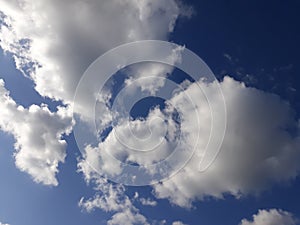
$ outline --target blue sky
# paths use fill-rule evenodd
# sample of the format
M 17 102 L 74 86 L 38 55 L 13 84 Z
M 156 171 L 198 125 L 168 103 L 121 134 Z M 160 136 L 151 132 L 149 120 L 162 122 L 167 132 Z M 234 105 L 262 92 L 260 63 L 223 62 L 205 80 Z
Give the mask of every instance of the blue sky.
M 94 0 L 86 2 L 78 0 L 66 3 L 42 0 L 40 5 L 28 0 L 12 2 L 0 0 L 1 19 L 0 46 L 0 78 L 6 83 L 0 93 L 5 97 L 5 89 L 17 105 L 27 108 L 34 104 L 39 106 L 38 112 L 11 110 L 10 105 L 1 98 L 0 141 L 0 224 L 19 225 L 76 224 L 162 224 L 217 225 L 224 224 L 259 225 L 296 224 L 300 218 L 299 170 L 300 150 L 299 132 L 300 98 L 298 90 L 300 86 L 299 75 L 299 3 L 293 0 L 268 2 L 254 1 L 184 1 L 180 3 L 170 0 L 152 4 L 148 1 L 144 4 L 129 0 L 125 3 Z M 193 174 L 193 162 L 166 183 L 139 187 L 118 185 L 110 181 L 103 181 L 97 172 L 87 166 L 90 162 L 88 157 L 102 157 L 93 153 L 97 151 L 97 146 L 83 156 L 78 147 L 73 133 L 70 129 L 72 113 L 68 107 L 72 104 L 75 89 L 82 74 L 97 57 L 120 44 L 145 39 L 156 39 L 174 42 L 191 50 L 204 60 L 219 81 L 228 105 L 228 129 L 216 163 L 203 175 Z M 172 69 L 160 64 L 144 64 L 123 71 L 112 77 L 107 87 L 115 86 L 110 90 L 113 97 L 123 87 L 125 79 L 137 79 L 148 74 L 173 79 L 178 84 L 182 82 L 182 77 L 189 78 L 181 71 Z M 131 115 L 136 120 L 140 115 L 146 122 L 150 117 L 148 112 L 163 101 L 149 99 L 136 104 Z M 100 116 L 110 115 L 104 108 L 99 114 L 105 132 L 101 135 L 108 136 L 112 127 Z M 153 87 L 166 88 L 157 82 L 141 83 L 142 92 L 151 91 Z M 108 138 L 98 148 L 116 149 L 120 147 Z M 51 136 L 50 141 L 43 145 L 45 149 L 40 148 L 40 138 L 44 138 L 42 131 Z M 15 62 L 20 62 L 23 69 L 31 66 L 34 70 L 21 73 Z M 31 39 L 30 48 L 26 50 L 21 40 Z M 156 113 L 170 119 L 162 106 Z M 112 194 L 117 194 L 116 204 L 107 202 Z M 203 84 L 210 94 L 215 92 L 214 86 Z M 47 104 L 49 112 L 40 117 L 43 112 L 41 104 Z M 156 202 L 153 206 L 143 204 L 143 198 Z M 189 114 L 188 105 L 177 106 L 184 112 Z M 52 140 L 51 131 L 62 135 Z M 63 116 L 56 110 L 57 105 L 63 108 Z M 191 126 L 187 134 L 191 136 L 195 127 Z M 186 92 L 193 94 L 192 83 Z M 66 144 L 56 143 L 58 139 L 65 140 Z M 205 131 L 207 120 L 201 120 Z M 72 16 L 81 7 L 76 19 Z M 192 98 L 203 100 L 196 93 Z M 13 147 L 16 140 L 22 147 Z M 28 132 L 28 128 L 42 132 Z M 38 176 L 49 172 L 49 177 Z M 40 157 L 31 156 L 31 150 Z M 190 121 L 191 115 L 187 114 L 186 121 Z M 87 102 L 79 102 L 84 108 Z M 82 110 L 78 115 L 86 116 Z M 53 162 L 51 150 L 55 152 Z M 234 136 L 237 129 L 240 135 Z M 133 95 L 140 95 L 133 90 Z M 106 188 L 113 188 L 109 193 Z M 44 150 L 49 147 L 50 153 Z M 100 201 L 104 195 L 104 203 Z

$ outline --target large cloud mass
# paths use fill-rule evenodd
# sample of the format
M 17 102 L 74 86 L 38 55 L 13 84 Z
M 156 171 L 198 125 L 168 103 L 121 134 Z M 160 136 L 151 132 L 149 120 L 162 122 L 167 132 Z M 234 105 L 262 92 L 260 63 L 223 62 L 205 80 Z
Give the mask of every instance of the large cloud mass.
M 75 89 L 82 74 L 95 59 L 106 51 L 121 44 L 137 40 L 152 39 L 166 40 L 174 28 L 176 20 L 180 15 L 189 15 L 189 10 L 185 10 L 172 0 L 161 1 L 115 0 L 107 1 L 91 0 L 87 1 L 77 0 L 73 1 L 47 0 L 36 1 L 26 0 L 0 0 L 1 10 L 4 14 L 0 32 L 1 48 L 14 54 L 18 68 L 27 72 L 35 82 L 37 91 L 42 95 L 68 102 L 72 101 Z
M 167 40 L 169 34 L 173 31 L 177 18 L 181 16 L 189 16 L 191 11 L 174 0 L 161 1 L 113 0 L 107 1 L 91 0 L 87 1 L 79 0 L 72 1 L 48 0 L 35 1 L 31 0 L 0 0 L 0 46 L 4 51 L 12 53 L 17 68 L 34 81 L 35 88 L 40 95 L 61 100 L 68 105 L 72 105 L 75 90 L 79 80 L 86 69 L 95 59 L 106 51 L 121 44 L 133 41 L 147 39 L 158 39 Z M 17 122 L 7 121 L 7 117 L 1 118 L 2 124 L 2 129 L 13 134 L 17 141 L 16 163 L 19 168 L 33 176 L 34 180 L 46 184 L 57 184 L 55 177 L 58 162 L 63 162 L 65 155 L 65 143 L 61 140 L 61 136 L 64 132 L 62 126 L 70 128 L 71 120 L 61 122 L 63 115 L 69 108 L 60 107 L 58 113 L 52 113 L 45 107 L 32 106 L 28 109 L 22 109 L 15 105 L 13 110 L 6 104 L 1 102 L 3 108 L 2 113 L 11 110 L 19 115 L 15 117 L 23 121 L 19 126 L 27 130 L 16 129 Z M 166 70 L 160 67 L 152 67 L 154 71 Z M 86 102 L 82 100 L 83 109 Z
M 242 83 L 236 81 L 226 76 L 220 84 L 224 95 L 227 109 L 227 128 L 223 143 L 219 154 L 211 166 L 205 171 L 199 173 L 199 165 L 202 155 L 203 144 L 201 140 L 206 138 L 205 134 L 209 133 L 210 125 L 209 121 L 205 115 L 209 115 L 209 109 L 205 103 L 205 99 L 196 86 L 192 85 L 185 91 L 191 96 L 193 96 L 193 101 L 201 111 L 198 118 L 200 122 L 202 131 L 199 144 L 196 152 L 194 156 L 187 165 L 176 175 L 169 180 L 155 186 L 155 192 L 157 197 L 162 198 L 168 198 L 174 203 L 184 207 L 190 207 L 193 200 L 198 199 L 202 199 L 206 196 L 212 196 L 221 199 L 224 193 L 229 193 L 237 197 L 246 194 L 258 192 L 266 187 L 272 182 L 280 182 L 296 177 L 299 171 L 300 143 L 298 122 L 294 118 L 294 114 L 288 103 L 283 101 L 277 96 L 260 91 L 256 89 L 247 87 Z M 185 114 L 187 119 L 183 128 L 188 132 L 188 136 L 192 137 L 197 125 L 195 119 L 188 106 L 190 106 L 181 99 L 182 92 L 171 100 L 173 105 L 181 107 Z M 215 95 L 218 85 L 215 83 L 211 85 L 202 85 L 206 93 L 210 95 L 211 105 L 218 105 L 222 104 L 222 99 Z M 209 152 L 214 149 L 208 149 Z
M 300 146 L 299 127 L 293 111 L 287 102 L 281 100 L 278 96 L 251 88 L 229 77 L 225 77 L 220 86 L 224 95 L 227 109 L 227 128 L 220 152 L 210 167 L 204 171 L 199 171 L 204 152 L 212 125 L 210 115 L 211 105 L 215 110 L 222 105 L 222 96 L 216 95 L 219 86 L 218 82 L 210 83 L 202 81 L 198 82 L 206 96 L 202 94 L 196 83 L 188 83 L 185 90 L 176 92 L 168 101 L 170 106 L 163 110 L 155 107 L 142 122 L 138 119 L 112 129 L 126 129 L 127 125 L 140 128 L 137 133 L 142 135 L 147 123 L 154 116 L 160 115 L 166 122 L 166 112 L 172 112 L 173 108 L 182 114 L 180 129 L 185 141 L 185 147 L 189 148 L 196 136 L 200 125 L 200 135 L 195 154 L 185 167 L 172 178 L 154 186 L 155 193 L 158 198 L 167 198 L 172 202 L 183 207 L 191 207 L 193 200 L 206 198 L 206 196 L 222 198 L 225 193 L 229 193 L 238 198 L 244 195 L 260 192 L 273 183 L 277 183 L 295 178 L 299 172 Z M 148 139 L 151 145 L 155 145 L 158 140 L 164 139 L 157 149 L 164 154 L 158 154 L 154 151 L 153 157 L 137 157 L 127 154 L 122 143 L 115 136 L 115 132 L 109 133 L 108 137 L 95 148 L 87 147 L 85 158 L 79 165 L 88 178 L 96 170 L 118 175 L 123 172 L 120 164 L 113 163 L 102 155 L 103 151 L 108 151 L 116 155 L 123 156 L 123 159 L 146 165 L 161 160 L 172 151 L 172 146 L 174 139 L 165 137 L 166 133 L 174 137 L 175 130 L 174 121 L 170 119 L 171 126 L 165 127 L 158 123 L 153 123 L 151 130 L 156 131 L 155 125 L 162 128 L 155 132 L 157 136 L 154 140 Z M 137 144 L 130 132 L 123 132 L 126 136 L 123 140 Z M 218 120 L 219 111 L 215 111 L 213 119 Z M 184 96 L 189 95 L 192 100 L 192 105 Z M 198 108 L 198 115 L 194 112 L 193 108 Z M 133 124 L 145 124 L 142 126 L 137 126 Z M 217 132 L 223 131 L 216 127 Z M 216 149 L 207 149 L 208 152 Z M 209 104 L 206 97 L 210 100 Z

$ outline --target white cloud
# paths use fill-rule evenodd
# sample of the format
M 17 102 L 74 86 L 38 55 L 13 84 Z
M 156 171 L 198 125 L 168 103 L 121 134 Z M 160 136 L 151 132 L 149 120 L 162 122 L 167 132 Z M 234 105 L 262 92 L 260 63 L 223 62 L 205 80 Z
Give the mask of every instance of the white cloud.
M 154 200 L 149 199 L 151 198 L 140 198 L 139 201 L 140 201 L 142 205 L 149 206 L 156 206 L 157 204 L 158 203 Z
M 174 0 L 160 1 L 117 0 L 105 1 L 92 0 L 88 1 L 72 1 L 48 0 L 32 1 L 26 0 L 16 1 L 0 0 L 1 10 L 6 15 L 0 31 L 1 48 L 14 54 L 17 67 L 31 77 L 35 83 L 35 89 L 43 96 L 61 100 L 71 105 L 75 89 L 82 74 L 94 59 L 108 50 L 122 43 L 145 39 L 159 39 L 166 40 L 173 30 L 177 18 L 190 11 L 181 10 L 185 7 L 178 6 Z M 235 196 L 259 191 L 271 182 L 277 182 L 295 178 L 299 171 L 299 137 L 294 137 L 285 130 L 297 123 L 293 118 L 293 114 L 288 104 L 282 101 L 278 97 L 247 87 L 229 78 L 225 78 L 221 85 L 225 96 L 228 109 L 228 127 L 221 153 L 211 167 L 202 174 L 197 171 L 202 156 L 205 143 L 201 139 L 195 156 L 183 170 L 172 179 L 155 186 L 156 195 L 160 198 L 167 198 L 174 203 L 188 208 L 192 201 L 207 196 L 222 197 L 224 193 L 230 193 Z M 13 134 L 16 140 L 16 151 L 15 155 L 17 167 L 31 175 L 35 181 L 53 185 L 58 184 L 55 175 L 58 171 L 58 164 L 64 161 L 66 144 L 61 135 L 70 132 L 71 122 L 68 108 L 60 107 L 57 112 L 50 112 L 46 106 L 35 106 L 25 109 L 15 103 L 9 96 L 2 82 L 0 86 L 1 97 L 0 127 L 5 131 Z M 95 208 L 117 212 L 110 221 L 112 225 L 124 218 L 132 223 L 147 223 L 145 219 L 132 204 L 127 196 L 119 197 L 124 194 L 122 186 L 114 187 L 98 180 L 98 191 L 104 193 L 86 201 L 82 199 L 79 204 L 89 211 Z M 87 146 L 84 160 L 78 164 L 88 180 L 93 178 L 93 173 L 86 161 L 113 173 L 120 173 L 120 166 L 103 159 L 104 164 L 98 164 L 99 149 L 107 149 L 118 150 L 120 146 L 112 135 L 96 147 Z M 209 108 L 204 103 L 206 99 L 193 84 L 192 85 L 186 90 L 200 109 L 201 137 L 206 140 L 210 129 Z M 181 92 L 171 99 L 172 104 L 180 109 L 186 116 L 181 128 L 188 141 L 193 139 L 196 127 L 190 105 L 185 102 Z M 220 105 L 221 100 L 215 96 L 216 84 L 208 85 L 202 84 L 213 100 L 210 104 Z M 170 68 L 150 65 L 145 69 L 153 75 L 170 73 Z M 142 89 L 154 93 L 163 83 L 141 82 Z M 145 164 L 144 159 L 131 155 L 128 160 Z M 131 122 L 143 129 L 148 120 Z M 153 162 L 158 160 L 165 155 L 154 155 L 146 160 Z M 108 124 L 112 117 L 106 112 L 103 126 Z M 161 149 L 169 153 L 170 146 L 166 143 Z M 143 74 L 144 70 L 137 69 L 133 74 Z M 127 129 L 126 125 L 121 125 L 120 129 Z M 86 103 L 84 98 L 82 103 L 83 109 Z M 122 204 L 129 207 L 129 209 L 122 208 Z M 163 113 L 157 110 L 154 115 Z
M 134 213 L 134 212 L 128 209 L 123 210 L 125 211 L 119 212 L 117 213 L 112 216 L 111 220 L 110 220 L 106 223 L 109 225 L 117 225 L 121 224 L 128 225 L 149 225 L 149 224 L 144 216 L 138 213 Z
M 1 27 L 0 33 L 1 41 L 0 45 L 5 50 L 13 53 L 19 68 L 24 70 L 30 63 L 34 63 L 29 73 L 36 85 L 36 90 L 43 96 L 63 100 L 70 103 L 73 99 L 75 89 L 82 74 L 95 59 L 106 51 L 120 44 L 138 40 L 151 39 L 167 40 L 169 33 L 173 31 L 178 16 L 188 16 L 191 12 L 185 7 L 180 6 L 174 0 L 158 1 L 117 0 L 105 1 L 92 0 L 86 1 L 77 0 L 73 1 L 46 0 L 36 1 L 30 0 L 14 1 L 0 0 L 1 10 L 6 15 L 5 22 Z
M 143 93 L 145 91 L 150 93 L 153 96 L 155 96 L 156 92 L 165 85 L 167 79 L 157 79 L 160 78 L 165 78 L 173 72 L 174 68 L 173 66 L 155 62 L 145 62 L 141 63 L 135 64 L 126 68 L 126 72 L 129 78 L 125 80 L 125 84 L 129 85 L 133 83 L 138 86 Z M 178 48 L 173 49 L 172 53 L 169 55 L 170 63 L 174 65 L 181 62 L 181 54 L 185 47 L 180 45 Z
M 15 145 L 16 152 L 14 154 L 16 166 L 22 171 L 24 171 L 31 175 L 36 182 L 40 182 L 47 185 L 57 185 L 58 182 L 55 176 L 58 171 L 58 164 L 64 162 L 66 154 L 65 150 L 66 146 L 66 143 L 62 136 L 64 134 L 69 134 L 72 126 L 72 116 L 69 108 L 58 108 L 58 112 L 51 112 L 46 105 L 36 106 L 38 105 L 32 105 L 27 109 L 20 106 L 9 96 L 9 92 L 5 89 L 3 80 L 0 80 L 0 128 L 6 132 L 11 133 L 16 140 Z
M 196 85 L 192 85 L 184 91 L 191 96 L 194 103 L 200 111 L 199 115 L 193 115 L 192 106 L 184 100 L 182 91 L 170 100 L 174 106 L 186 116 L 181 125 L 181 129 L 186 135 L 188 143 L 192 141 L 197 128 L 196 118 L 198 117 L 201 127 L 200 139 L 195 155 L 190 161 L 180 172 L 170 179 L 154 186 L 157 198 L 167 198 L 172 202 L 183 207 L 191 207 L 192 201 L 198 199 L 202 199 L 207 196 L 222 198 L 224 193 L 229 193 L 237 197 L 246 194 L 259 192 L 272 183 L 286 181 L 296 177 L 299 171 L 300 143 L 298 122 L 294 118 L 293 112 L 289 105 L 277 96 L 263 92 L 253 88 L 249 88 L 227 76 L 220 84 L 226 101 L 227 111 L 227 128 L 223 144 L 219 155 L 209 169 L 203 172 L 199 172 L 199 166 L 205 146 L 205 141 L 208 137 L 210 129 L 210 110 L 205 98 L 201 93 Z M 211 100 L 210 104 L 215 106 L 222 105 L 222 100 L 215 94 L 218 87 L 216 83 L 208 85 L 202 82 L 201 87 Z M 288 130 L 293 130 L 293 134 Z
M 140 119 L 125 121 L 122 122 L 113 128 L 104 141 L 99 142 L 98 146 L 94 147 L 88 145 L 85 149 L 84 159 L 79 162 L 79 166 L 87 178 L 90 178 L 96 171 L 100 174 L 108 174 L 112 177 L 120 175 L 123 171 L 122 163 L 137 163 L 146 168 L 153 163 L 161 161 L 171 154 L 176 143 L 176 125 L 170 116 L 156 107 L 149 112 L 148 116 L 144 119 Z M 154 173 L 155 171 L 149 170 L 150 173 Z M 136 149 L 138 151 L 132 151 L 132 149 Z M 167 135 L 168 139 L 165 138 Z
M 93 182 L 95 185 L 96 194 L 92 198 L 88 199 L 81 198 L 79 205 L 81 207 L 89 212 L 90 212 L 96 209 L 100 209 L 106 212 L 112 212 L 114 213 L 111 219 L 106 223 L 109 225 L 116 225 L 120 224 L 131 225 L 137 224 L 144 225 L 149 225 L 145 216 L 140 213 L 138 209 L 134 206 L 132 202 L 129 198 L 125 193 L 125 189 L 123 185 L 119 184 L 115 184 L 111 183 L 104 179 L 98 176 L 95 172 L 92 176 L 86 177 L 86 182 Z
M 96 194 L 93 198 L 86 200 L 83 198 L 80 200 L 79 205 L 89 212 L 90 212 L 96 208 L 100 208 L 105 211 L 107 212 L 112 211 L 118 211 L 131 207 L 131 202 L 129 198 L 125 195 L 124 194 L 125 189 L 124 186 L 118 184 L 114 185 L 103 178 L 97 177 L 96 179 L 92 179 L 96 183 L 95 186 L 95 190 L 100 194 Z
M 221 152 L 209 169 L 203 172 L 199 172 L 199 165 L 203 156 L 211 128 L 210 107 L 217 108 L 214 119 L 218 119 L 219 107 L 222 107 L 222 99 L 216 93 L 219 84 L 215 83 L 208 84 L 200 80 L 201 89 L 208 95 L 211 100 L 208 105 L 206 98 L 195 84 L 186 84 L 186 90 L 175 92 L 173 97 L 168 101 L 169 105 L 162 111 L 158 108 L 153 109 L 144 120 L 136 120 L 116 126 L 106 139 L 96 147 L 87 146 L 84 158 L 79 164 L 82 170 L 88 177 L 96 171 L 111 174 L 112 176 L 121 174 L 123 170 L 120 161 L 126 162 L 133 162 L 146 166 L 164 159 L 176 145 L 176 127 L 173 120 L 169 117 L 175 109 L 183 115 L 180 124 L 180 129 L 184 138 L 186 148 L 190 148 L 196 137 L 199 128 L 196 122 L 197 118 L 201 126 L 200 136 L 195 155 L 179 173 L 170 179 L 154 186 L 155 193 L 158 198 L 168 198 L 171 202 L 183 207 L 191 207 L 192 201 L 208 196 L 222 198 L 225 193 L 229 193 L 236 197 L 261 191 L 273 183 L 289 180 L 297 176 L 299 169 L 299 162 L 300 154 L 298 150 L 300 146 L 300 140 L 297 135 L 299 131 L 298 123 L 294 118 L 293 112 L 289 105 L 277 96 L 260 91 L 256 89 L 247 87 L 242 83 L 236 81 L 227 76 L 220 84 L 226 101 L 228 125 Z M 162 137 L 164 141 L 158 148 L 145 157 L 145 154 L 133 154 L 125 149 L 123 142 L 139 150 L 155 145 Z M 157 117 L 161 118 L 171 126 L 164 127 L 166 123 L 148 123 Z M 149 126 L 151 127 L 153 138 L 143 139 Z M 104 151 L 108 152 L 119 159 L 120 162 L 111 160 Z M 130 131 L 138 135 L 141 141 L 147 140 L 147 143 L 141 143 L 134 138 Z M 119 129 L 121 135 L 117 139 L 115 130 Z M 172 139 L 163 138 L 167 132 Z M 193 103 L 188 102 L 185 95 L 189 96 Z M 199 111 L 198 116 L 194 111 L 195 106 Z M 291 134 L 290 130 L 295 130 L 295 134 Z M 222 132 L 221 128 L 215 130 Z M 210 152 L 214 149 L 206 149 Z
M 142 91 L 146 91 L 150 93 L 150 94 L 154 96 L 157 91 L 165 85 L 164 79 L 157 79 L 157 77 L 165 77 L 173 71 L 173 67 L 164 64 L 148 62 L 143 62 L 145 63 L 141 63 L 134 65 L 128 67 L 127 72 L 129 76 L 129 78 L 125 81 L 126 85 L 131 85 L 134 81 Z M 136 78 L 144 78 L 142 79 L 136 80 L 138 79 Z
M 180 221 L 176 221 L 171 224 L 173 225 L 187 225 L 185 224 L 184 223 Z
M 246 220 L 248 219 L 243 219 L 240 224 L 241 225 L 294 225 L 298 224 L 298 222 L 290 212 L 284 211 L 280 209 L 271 209 L 269 210 L 259 210 L 257 214 L 253 215 L 253 217 L 252 221 Z

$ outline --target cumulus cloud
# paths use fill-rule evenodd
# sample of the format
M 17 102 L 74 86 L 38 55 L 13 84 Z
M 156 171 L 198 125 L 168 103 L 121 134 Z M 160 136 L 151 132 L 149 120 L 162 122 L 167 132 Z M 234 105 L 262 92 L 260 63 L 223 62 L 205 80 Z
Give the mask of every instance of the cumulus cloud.
M 36 90 L 43 96 L 62 100 L 68 103 L 73 100 L 74 92 L 81 75 L 95 59 L 106 51 L 120 44 L 138 40 L 151 39 L 167 40 L 169 33 L 173 31 L 177 18 L 190 15 L 190 10 L 177 4 L 175 0 L 159 1 L 116 0 L 108 1 L 101 1 L 95 0 L 83 1 L 79 0 L 73 1 L 46 0 L 36 1 L 28 0 L 14 1 L 0 0 L 3 21 L 0 32 L 1 42 L 1 48 L 14 54 L 18 68 L 30 76 L 36 84 Z
M 107 223 L 109 225 L 117 225 L 121 224 L 128 225 L 149 225 L 149 223 L 147 223 L 146 218 L 142 215 L 137 213 L 133 213 L 131 210 L 127 209 L 123 211 L 115 214 L 112 217 Z
M 240 224 L 241 225 L 289 225 L 296 225 L 298 224 L 298 220 L 296 220 L 292 214 L 286 211 L 284 211 L 280 209 L 272 209 L 268 210 L 262 209 L 264 210 L 259 210 L 257 214 L 253 215 L 252 221 L 246 220 L 248 219 L 243 219 Z
M 183 99 L 184 92 L 179 93 L 170 100 L 174 106 L 185 114 L 185 119 L 181 124 L 181 129 L 186 135 L 188 142 L 192 140 L 197 127 L 195 121 L 198 116 L 201 127 L 200 139 L 194 156 L 180 172 L 170 179 L 154 186 L 157 198 L 167 198 L 172 202 L 183 207 L 191 207 L 192 201 L 198 199 L 202 199 L 208 196 L 222 199 L 224 193 L 229 193 L 236 197 L 258 192 L 262 190 L 272 183 L 280 182 L 295 178 L 299 172 L 300 144 L 298 121 L 294 119 L 294 114 L 288 103 L 281 100 L 278 96 L 266 93 L 253 88 L 246 87 L 243 83 L 238 82 L 226 76 L 220 85 L 225 98 L 227 109 L 227 129 L 220 153 L 211 166 L 205 172 L 199 172 L 199 164 L 202 158 L 206 140 L 210 130 L 209 105 L 204 103 L 206 99 L 195 84 L 191 84 L 185 91 L 191 98 L 200 111 L 199 115 L 192 114 L 191 105 Z M 215 94 L 218 87 L 217 83 L 208 84 L 202 83 L 201 87 L 211 100 L 208 104 L 217 106 L 222 104 L 222 99 Z M 210 152 L 214 149 L 206 149 Z
M 158 39 L 167 40 L 169 35 L 173 30 L 178 16 L 190 16 L 190 11 L 180 5 L 175 0 L 157 1 L 120 0 L 102 1 L 95 0 L 83 1 L 78 0 L 72 1 L 46 0 L 35 1 L 25 0 L 14 1 L 0 0 L 1 8 L 0 46 L 4 50 L 13 54 L 17 68 L 34 81 L 36 90 L 43 96 L 62 100 L 68 107 L 59 107 L 57 112 L 51 112 L 46 105 L 39 106 L 33 105 L 26 109 L 16 104 L 4 87 L 3 81 L 0 82 L 0 128 L 14 135 L 16 142 L 15 158 L 17 167 L 31 175 L 35 181 L 50 185 L 58 185 L 55 175 L 58 171 L 58 164 L 64 161 L 66 144 L 62 136 L 69 133 L 72 125 L 69 107 L 72 103 L 76 87 L 83 73 L 95 59 L 106 51 L 123 43 L 145 39 Z M 185 116 L 181 123 L 180 129 L 185 138 L 187 148 L 194 139 L 198 129 L 195 119 L 201 124 L 200 138 L 195 155 L 181 171 L 171 179 L 154 186 L 156 197 L 167 198 L 172 202 L 183 207 L 190 207 L 193 200 L 202 199 L 206 196 L 222 198 L 224 193 L 229 193 L 237 197 L 262 190 L 270 183 L 283 181 L 296 177 L 299 171 L 300 145 L 298 124 L 289 105 L 276 96 L 248 87 L 226 76 L 220 84 L 225 97 L 228 113 L 228 125 L 221 151 L 213 164 L 204 172 L 198 173 L 199 163 L 202 158 L 211 127 L 210 109 L 208 104 L 219 106 L 222 100 L 215 94 L 218 87 L 217 83 L 207 84 L 203 82 L 201 86 L 210 97 L 211 101 L 205 105 L 206 99 L 194 84 L 187 85 L 186 91 L 177 92 L 168 102 Z M 143 164 L 157 162 L 170 153 L 176 133 L 177 126 L 168 113 L 172 113 L 172 106 L 164 111 L 157 108 L 151 111 L 147 118 L 118 124 L 115 129 L 123 130 L 123 134 L 133 127 L 138 135 L 148 134 L 144 127 L 151 127 L 156 136 L 148 141 L 147 145 L 142 144 L 127 136 L 122 137 L 137 148 L 153 146 L 154 141 L 167 134 L 159 148 L 161 154 L 153 154 L 146 158 L 126 153 L 112 132 L 98 146 L 87 146 L 83 160 L 79 162 L 79 168 L 84 173 L 87 180 L 95 180 L 97 191 L 102 194 L 87 200 L 81 199 L 79 205 L 89 211 L 95 208 L 116 213 L 108 223 L 117 224 L 121 220 L 130 224 L 139 223 L 147 224 L 147 220 L 124 194 L 124 186 L 113 186 L 105 180 L 99 178 L 92 167 L 115 174 L 122 172 L 119 164 L 111 163 L 102 153 L 104 148 L 123 160 Z M 170 67 L 150 63 L 142 67 L 138 66 L 128 72 L 127 85 L 131 84 L 133 79 L 148 73 L 155 77 L 161 74 L 165 76 L 173 71 Z M 164 83 L 145 80 L 139 83 L 142 91 L 156 92 Z M 105 107 L 102 116 L 102 126 L 107 126 L 113 117 Z M 200 112 L 198 116 L 191 109 L 195 106 L 187 102 L 184 93 L 190 96 Z M 160 117 L 168 121 L 166 129 L 161 129 L 166 123 L 150 123 L 154 117 Z M 106 107 L 111 97 L 109 93 L 102 102 Z M 86 99 L 82 98 L 82 109 L 86 104 Z M 278 215 L 284 213 L 276 211 Z M 96 91 L 92 88 L 87 91 Z
M 24 171 L 31 175 L 36 182 L 40 182 L 47 185 L 57 185 L 58 182 L 55 176 L 58 171 L 58 164 L 64 162 L 66 154 L 66 141 L 62 139 L 64 134 L 69 134 L 72 127 L 72 116 L 69 108 L 58 108 L 57 112 L 51 112 L 46 105 L 37 106 L 32 104 L 29 108 L 25 108 L 19 105 L 9 96 L 9 92 L 5 89 L 3 80 L 0 80 L 0 128 L 6 132 L 11 133 L 15 139 L 15 147 L 16 151 L 14 154 L 16 166 L 22 171 Z
M 175 221 L 171 224 L 174 225 L 187 225 L 182 222 L 180 221 Z
M 211 166 L 205 172 L 199 172 L 199 166 L 205 152 L 215 151 L 215 149 L 206 149 L 212 124 L 212 114 L 215 120 L 221 119 L 222 96 L 216 94 L 219 87 L 218 83 L 208 83 L 202 80 L 199 82 L 201 90 L 196 83 L 184 82 L 185 89 L 176 91 L 170 99 L 166 101 L 166 107 L 162 110 L 158 107 L 151 110 L 146 118 L 133 120 L 122 123 L 112 129 L 105 140 L 101 142 L 95 147 L 87 146 L 83 160 L 78 164 L 87 177 L 96 171 L 108 173 L 113 176 L 124 173 L 121 162 L 132 162 L 143 165 L 145 169 L 150 169 L 149 165 L 164 159 L 170 154 L 176 145 L 178 128 L 183 136 L 183 144 L 185 148 L 192 148 L 199 131 L 199 141 L 197 142 L 195 154 L 183 169 L 171 179 L 162 182 L 153 186 L 156 197 L 161 198 L 167 198 L 173 203 L 183 207 L 192 207 L 192 201 L 208 197 L 223 198 L 224 193 L 229 193 L 238 198 L 244 195 L 260 192 L 273 183 L 285 181 L 295 178 L 299 172 L 300 144 L 298 121 L 294 117 L 294 113 L 288 104 L 275 95 L 247 87 L 243 84 L 226 76 L 220 85 L 225 98 L 227 109 L 227 129 L 220 153 Z M 125 143 L 135 149 L 142 149 L 153 146 L 159 140 L 164 140 L 153 153 L 138 155 L 126 150 Z M 176 124 L 172 116 L 176 109 L 181 116 L 180 125 Z M 157 122 L 150 124 L 153 118 L 158 117 L 167 122 L 161 124 Z M 155 138 L 143 139 L 147 134 L 148 126 Z M 115 161 L 108 157 L 105 150 L 120 161 Z M 140 135 L 137 141 L 131 132 Z M 211 106 L 217 110 L 211 114 Z M 122 135 L 116 138 L 116 130 Z M 204 93 L 209 96 L 210 102 L 208 102 Z M 223 132 L 217 126 L 216 132 Z M 190 96 L 191 102 L 185 97 Z M 198 109 L 197 113 L 193 109 Z
M 109 175 L 109 177 L 113 177 L 121 175 L 123 172 L 123 163 L 129 164 L 132 163 L 136 163 L 151 173 L 157 172 L 155 168 L 149 167 L 154 163 L 160 162 L 171 154 L 176 143 L 176 132 L 178 128 L 175 122 L 172 118 L 172 114 L 162 111 L 157 106 L 151 110 L 146 118 L 139 118 L 135 120 L 125 120 L 116 126 L 112 128 L 112 130 L 103 141 L 99 142 L 97 146 L 93 147 L 90 145 L 85 146 L 84 157 L 78 164 L 85 176 L 89 178 L 97 171 L 101 175 Z

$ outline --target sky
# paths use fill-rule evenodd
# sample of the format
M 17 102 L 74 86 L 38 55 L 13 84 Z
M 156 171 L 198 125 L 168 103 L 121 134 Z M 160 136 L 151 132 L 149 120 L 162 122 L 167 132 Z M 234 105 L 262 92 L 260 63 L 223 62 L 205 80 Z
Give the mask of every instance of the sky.
M 47 0 L 0 0 L 0 225 L 42 225 L 52 224 L 146 225 L 300 225 L 300 162 L 300 85 L 299 75 L 300 4 L 297 0 L 275 1 L 155 0 L 75 0 L 71 1 Z

